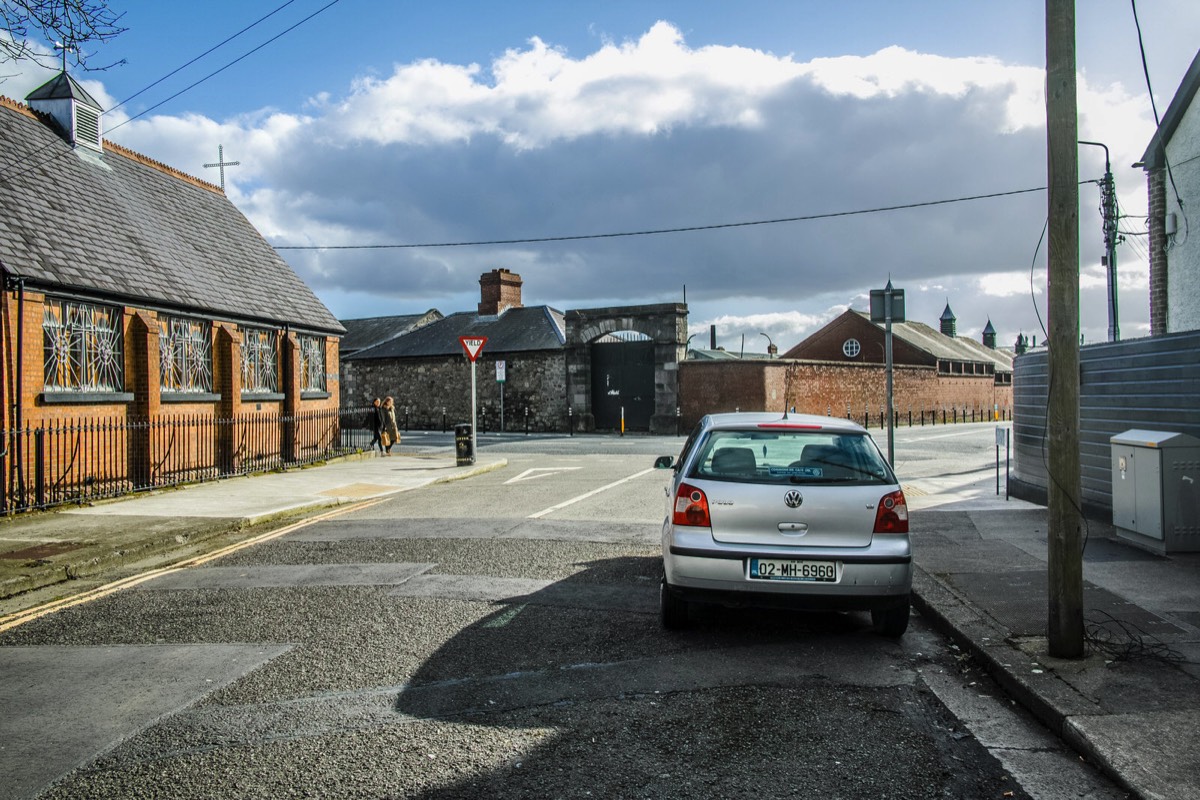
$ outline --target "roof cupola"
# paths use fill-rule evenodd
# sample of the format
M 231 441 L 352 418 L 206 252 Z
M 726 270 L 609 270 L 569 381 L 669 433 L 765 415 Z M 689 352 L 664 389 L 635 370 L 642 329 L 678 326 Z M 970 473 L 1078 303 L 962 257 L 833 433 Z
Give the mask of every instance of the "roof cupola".
M 945 309 L 940 319 L 940 331 L 942 334 L 954 338 L 956 335 L 956 318 L 947 301 Z
M 103 152 L 101 120 L 103 110 L 97 101 L 72 77 L 64 71 L 26 96 L 26 102 L 33 110 L 48 114 L 56 121 L 65 133 L 69 142 L 76 147 L 82 146 L 97 152 Z
M 996 332 L 989 318 L 985 327 L 982 333 L 982 343 L 987 347 L 991 349 L 996 349 Z

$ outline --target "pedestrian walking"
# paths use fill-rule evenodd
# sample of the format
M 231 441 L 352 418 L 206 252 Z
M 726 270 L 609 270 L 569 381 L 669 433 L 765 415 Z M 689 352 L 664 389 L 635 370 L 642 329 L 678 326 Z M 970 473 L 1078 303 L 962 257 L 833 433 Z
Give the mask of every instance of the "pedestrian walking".
M 381 437 L 385 456 L 390 456 L 391 448 L 400 444 L 400 436 L 396 418 L 394 401 L 393 397 L 389 396 L 384 399 L 382 406 L 383 416 L 382 433 Z
M 381 454 L 384 449 L 382 444 L 381 435 L 383 428 L 384 417 L 380 398 L 376 397 L 373 401 L 372 406 L 368 411 L 367 415 L 366 424 L 372 433 L 372 438 L 368 447 L 374 452 L 377 446 Z

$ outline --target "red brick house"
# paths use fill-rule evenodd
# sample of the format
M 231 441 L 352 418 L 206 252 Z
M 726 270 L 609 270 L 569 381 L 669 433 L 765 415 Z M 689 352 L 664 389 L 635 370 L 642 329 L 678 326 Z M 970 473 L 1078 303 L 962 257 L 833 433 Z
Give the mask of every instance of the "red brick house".
M 798 412 L 850 417 L 861 422 L 866 415 L 875 425 L 886 406 L 885 326 L 871 322 L 869 314 L 850 309 L 776 359 L 687 360 L 680 367 L 682 426 L 688 428 L 706 413 L 737 410 L 780 410 L 794 408 Z M 997 415 L 1010 418 L 1012 401 L 1012 354 L 995 348 L 995 335 L 989 323 L 981 343 L 955 334 L 954 315 L 947 306 L 938 330 L 917 322 L 893 323 L 893 385 L 894 409 L 905 422 L 911 410 L 915 422 L 934 413 L 980 419 Z
M 28 106 L 0 97 L 0 269 L 3 275 L 2 325 L 4 440 L 0 461 L 4 509 L 54 502 L 42 494 L 61 486 L 111 493 L 282 459 L 286 462 L 330 433 L 297 423 L 306 412 L 337 413 L 338 341 L 345 329 L 218 188 L 102 139 L 101 107 L 65 72 L 27 96 Z M 108 425 L 105 436 L 66 435 L 65 431 Z

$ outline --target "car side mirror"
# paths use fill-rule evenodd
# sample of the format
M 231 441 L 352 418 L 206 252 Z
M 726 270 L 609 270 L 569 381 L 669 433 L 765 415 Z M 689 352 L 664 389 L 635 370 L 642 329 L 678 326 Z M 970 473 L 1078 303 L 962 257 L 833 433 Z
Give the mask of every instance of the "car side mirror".
M 656 459 L 654 463 L 654 469 L 669 469 L 673 468 L 674 464 L 673 456 L 666 455 L 668 456 L 661 456 Z

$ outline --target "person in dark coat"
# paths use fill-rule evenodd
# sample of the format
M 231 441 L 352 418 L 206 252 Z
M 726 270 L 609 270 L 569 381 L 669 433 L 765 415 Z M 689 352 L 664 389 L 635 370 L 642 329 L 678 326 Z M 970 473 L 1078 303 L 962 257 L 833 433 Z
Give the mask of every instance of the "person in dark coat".
M 372 408 L 368 411 L 367 424 L 368 428 L 372 431 L 372 438 L 369 444 L 369 449 L 375 451 L 377 444 L 380 452 L 384 450 L 381 438 L 384 422 L 384 414 L 381 405 L 381 399 L 377 397 L 373 400 Z

